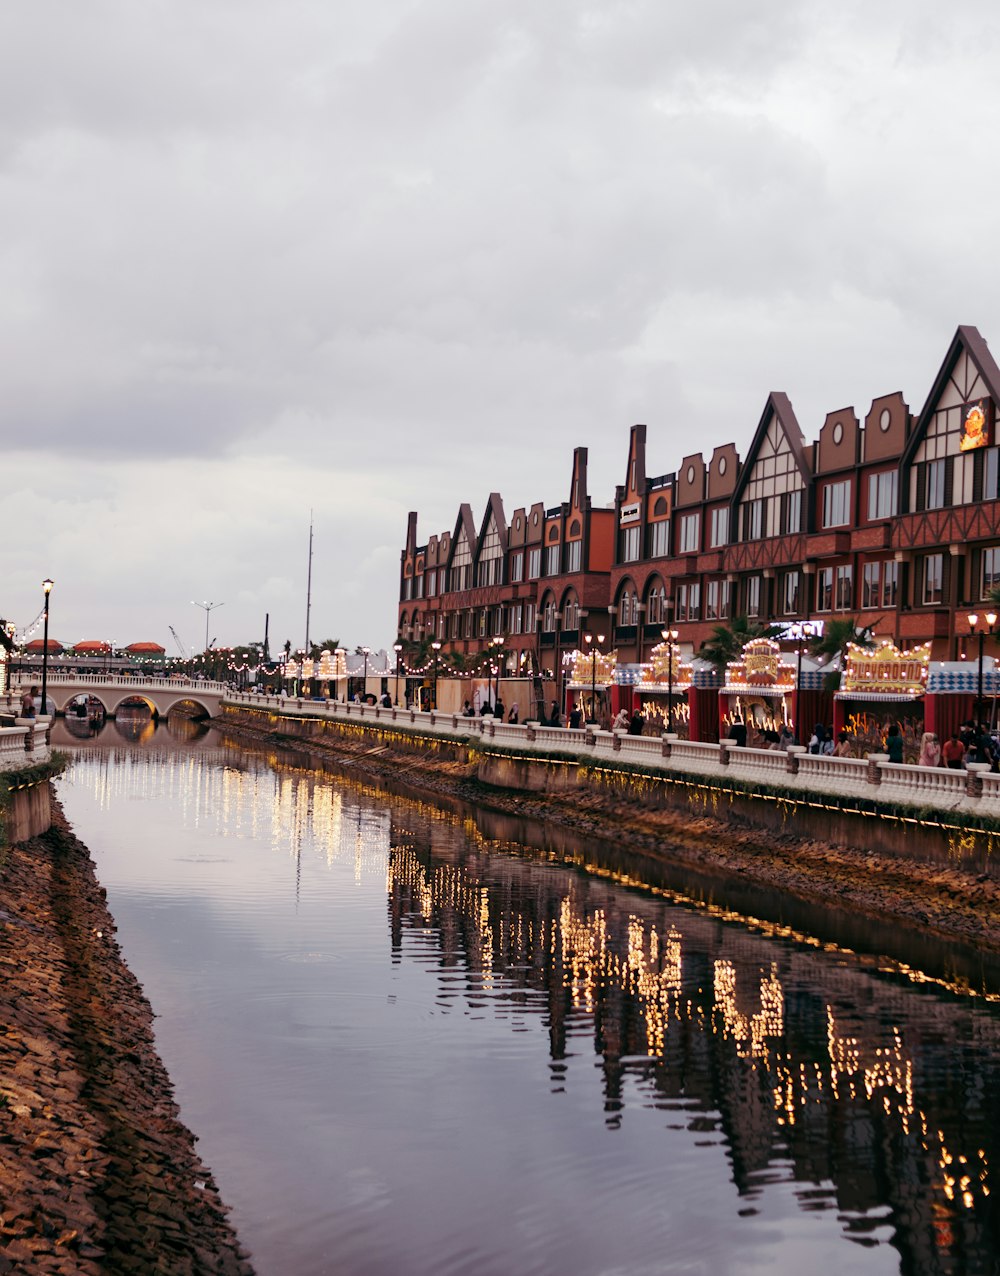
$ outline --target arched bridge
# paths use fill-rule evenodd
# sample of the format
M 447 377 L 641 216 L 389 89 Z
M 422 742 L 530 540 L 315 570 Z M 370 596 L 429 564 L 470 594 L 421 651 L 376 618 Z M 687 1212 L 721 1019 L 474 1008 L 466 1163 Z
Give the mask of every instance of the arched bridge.
M 218 716 L 222 699 L 228 689 L 224 683 L 202 680 L 171 677 L 158 678 L 91 674 L 76 675 L 59 672 L 47 676 L 47 693 L 57 712 L 65 713 L 69 705 L 79 696 L 94 696 L 100 701 L 109 716 L 115 716 L 125 700 L 143 700 L 159 717 L 165 717 L 180 704 L 193 707 L 194 716 Z M 34 674 L 16 679 L 17 686 L 11 692 L 19 696 L 24 687 L 31 685 L 41 686 L 41 677 Z

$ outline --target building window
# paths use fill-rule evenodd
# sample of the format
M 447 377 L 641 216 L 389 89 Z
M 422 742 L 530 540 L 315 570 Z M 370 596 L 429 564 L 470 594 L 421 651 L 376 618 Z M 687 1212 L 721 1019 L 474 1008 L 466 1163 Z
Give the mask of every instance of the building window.
M 524 632 L 529 633 L 533 631 L 535 627 L 535 604 L 530 602 L 524 604 Z
M 868 562 L 863 565 L 862 590 L 861 608 L 865 610 L 877 608 L 880 604 L 881 593 L 880 588 L 881 564 Z
M 514 604 L 510 606 L 509 616 L 510 632 L 513 634 L 519 634 L 523 631 L 521 630 L 522 616 L 522 608 L 521 604 Z
M 626 589 L 620 599 L 618 624 L 624 627 L 636 625 L 637 619 L 637 594 Z
M 480 638 L 485 638 L 488 634 L 488 611 L 484 608 L 479 614 L 478 634 Z
M 873 520 L 893 517 L 897 512 L 898 471 L 892 470 L 870 475 L 868 481 L 868 519 Z
M 836 591 L 835 606 L 837 610 L 846 611 L 853 609 L 853 566 L 849 564 L 836 567 Z
M 550 599 L 545 602 L 542 617 L 542 627 L 544 632 L 550 633 L 555 631 L 556 623 L 556 611 L 554 599 Z
M 785 493 L 783 500 L 782 525 L 782 534 L 786 535 L 796 533 L 802 530 L 801 518 L 802 514 L 802 494 L 801 490 Z
M 723 546 L 728 542 L 729 507 L 724 507 L 712 510 L 711 515 L 710 544 L 711 548 Z
M 729 613 L 730 581 L 716 579 L 708 582 L 706 588 L 706 601 L 705 618 L 711 620 L 726 619 Z
M 898 588 L 899 564 L 894 560 L 883 562 L 882 585 L 882 608 L 895 608 L 897 604 Z
M 697 620 L 700 616 L 700 583 L 679 584 L 676 589 L 675 602 L 675 621 Z
M 640 551 L 640 526 L 637 524 L 633 526 L 621 529 L 620 537 L 621 551 L 620 562 L 633 562 L 638 560 Z
M 782 596 L 782 611 L 785 616 L 793 616 L 798 614 L 800 610 L 800 573 L 796 571 L 789 571 L 783 575 L 781 598 Z
M 851 489 L 851 480 L 845 480 L 840 482 L 829 484 L 823 489 L 823 516 L 822 527 L 827 528 L 847 525 L 850 521 Z
M 743 531 L 742 540 L 747 541 L 756 540 L 761 538 L 763 527 L 763 515 L 764 505 L 763 498 L 746 502 L 742 505 L 743 521 Z
M 661 625 L 665 623 L 667 615 L 666 606 L 666 595 L 665 588 L 661 585 L 653 588 L 648 596 L 646 618 L 649 625 Z
M 535 547 L 528 550 L 528 579 L 536 579 L 540 576 L 541 568 L 541 547 Z
M 700 513 L 692 513 L 681 516 L 679 522 L 678 544 L 677 549 L 677 554 L 697 553 L 700 548 Z
M 751 576 L 745 581 L 746 601 L 745 614 L 751 618 L 759 617 L 761 606 L 761 578 L 757 576 Z
M 660 558 L 668 556 L 669 552 L 669 540 L 670 520 L 664 520 L 650 524 L 649 532 L 649 557 Z
M 926 463 L 925 480 L 925 498 L 924 507 L 929 510 L 945 507 L 945 478 L 946 460 L 942 458 Z
M 563 631 L 575 631 L 579 629 L 579 602 L 574 598 L 570 598 L 564 603 L 562 626 Z
M 566 546 L 566 566 L 565 570 L 568 572 L 580 572 L 582 563 L 582 541 L 579 540 L 570 542 Z
M 827 612 L 832 609 L 833 587 L 833 569 L 828 567 L 817 570 L 816 593 L 816 610 L 820 612 Z
M 921 582 L 922 589 L 921 600 L 923 605 L 930 605 L 939 604 L 943 597 L 943 555 L 939 553 L 925 556 L 922 561 Z
M 990 448 L 985 452 L 983 460 L 983 500 L 996 500 L 1000 492 L 998 492 L 998 457 L 1000 457 L 1000 448 Z
M 512 582 L 517 583 L 523 581 L 524 577 L 524 556 L 521 551 L 511 556 L 510 563 L 510 578 Z
M 561 546 L 557 543 L 546 548 L 546 561 L 545 574 L 548 576 L 554 576 L 559 574 L 560 570 L 560 556 Z
M 436 594 L 437 578 L 437 574 L 436 570 L 432 570 L 425 573 L 424 579 L 425 581 L 425 591 L 428 598 L 432 597 Z
M 1000 586 L 1000 547 L 991 547 L 983 550 L 981 556 L 980 589 L 979 598 L 986 601 L 990 592 Z

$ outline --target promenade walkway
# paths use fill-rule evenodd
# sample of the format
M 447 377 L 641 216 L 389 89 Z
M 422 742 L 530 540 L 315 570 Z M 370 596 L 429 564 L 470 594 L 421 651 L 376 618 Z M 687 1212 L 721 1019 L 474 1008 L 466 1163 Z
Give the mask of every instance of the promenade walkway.
M 229 692 L 223 704 L 266 709 L 282 716 L 343 721 L 451 740 L 475 738 L 485 747 L 494 745 L 540 756 L 574 754 L 591 760 L 630 764 L 653 773 L 695 778 L 727 776 L 746 784 L 777 788 L 812 797 L 831 795 L 872 799 L 922 809 L 977 815 L 1000 821 L 1000 776 L 979 763 L 960 770 L 890 763 L 884 754 L 861 759 L 809 755 L 798 745 L 786 751 L 739 748 L 726 741 L 718 745 L 684 741 L 672 736 L 633 736 L 618 732 L 496 722 L 492 717 L 471 718 L 439 711 L 423 711 Z

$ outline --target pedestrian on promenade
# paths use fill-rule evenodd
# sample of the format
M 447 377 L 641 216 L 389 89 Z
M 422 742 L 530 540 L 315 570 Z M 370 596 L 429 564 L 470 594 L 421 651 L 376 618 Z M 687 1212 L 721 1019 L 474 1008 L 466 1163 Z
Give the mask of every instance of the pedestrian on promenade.
M 511 707 L 508 717 L 508 722 L 511 724 L 518 724 L 519 720 L 519 706 L 518 702 L 514 702 Z
M 889 762 L 894 763 L 903 763 L 903 738 L 898 725 L 894 723 L 888 727 L 885 746 Z
M 549 725 L 555 727 L 562 727 L 562 721 L 558 701 L 552 699 L 549 722 Z
M 628 734 L 634 736 L 638 736 L 642 735 L 645 721 L 640 710 L 636 709 L 631 717 L 628 728 Z
M 795 736 L 791 729 L 787 723 L 783 723 L 780 730 L 778 738 L 778 747 L 783 750 L 787 750 L 788 747 L 796 743 Z
M 36 715 L 36 709 L 34 697 L 38 695 L 38 687 L 33 685 L 29 690 L 24 692 L 21 699 L 21 717 L 26 718 L 34 718 Z
M 494 704 L 494 715 L 497 720 L 503 722 L 505 707 L 501 699 L 497 698 Z
M 924 766 L 937 767 L 941 765 L 942 751 L 935 732 L 924 732 L 921 741 L 921 746 L 917 765 Z
M 846 731 L 841 731 L 838 735 L 837 742 L 833 751 L 834 756 L 841 757 L 852 757 L 851 739 Z
M 953 731 L 942 747 L 942 758 L 946 767 L 952 769 L 962 769 L 966 751 L 957 731 Z
M 630 720 L 628 712 L 623 706 L 619 711 L 614 720 L 612 726 L 612 731 L 622 731 L 627 730 Z
M 582 712 L 579 703 L 575 702 L 569 717 L 569 727 L 572 729 L 580 729 L 582 721 Z
M 747 741 L 747 727 L 741 717 L 737 716 L 732 721 L 728 735 L 728 739 L 732 741 L 736 747 L 746 747 Z

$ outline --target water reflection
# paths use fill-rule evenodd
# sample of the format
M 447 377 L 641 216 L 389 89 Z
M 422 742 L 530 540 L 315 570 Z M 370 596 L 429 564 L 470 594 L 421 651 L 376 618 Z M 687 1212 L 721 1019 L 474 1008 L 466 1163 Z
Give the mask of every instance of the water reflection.
M 724 905 L 694 909 L 610 879 L 601 849 L 578 844 L 573 868 L 543 849 L 486 836 L 475 820 L 344 781 L 337 782 L 203 741 L 166 751 L 80 755 L 73 776 L 107 817 L 140 798 L 177 812 L 181 827 L 228 842 L 248 839 L 293 866 L 296 904 L 324 904 L 318 871 L 343 873 L 384 901 L 390 964 L 419 1008 L 422 985 L 429 999 L 391 1059 L 372 1042 L 363 1062 L 367 1083 L 403 1088 L 423 1075 L 473 1075 L 484 1063 L 477 1026 L 488 1020 L 506 1034 L 512 1078 L 490 1071 L 490 1090 L 476 1092 L 488 1120 L 449 1113 L 444 1145 L 424 1085 L 405 1095 L 409 1140 L 435 1149 L 437 1173 L 454 1157 L 456 1177 L 477 1173 L 478 1200 L 435 1195 L 432 1232 L 423 1243 L 402 1200 L 418 1186 L 392 1180 L 402 1134 L 378 1161 L 367 1140 L 378 1141 L 389 1090 L 373 1098 L 365 1150 L 340 1172 L 354 1184 L 360 1163 L 399 1214 L 399 1235 L 381 1211 L 371 1225 L 327 1202 L 323 1226 L 312 1213 L 286 1224 L 273 1270 L 385 1270 L 389 1250 L 407 1271 L 467 1270 L 598 1271 L 604 1228 L 615 1236 L 604 1270 L 662 1270 L 665 1208 L 693 1221 L 708 1207 L 708 1230 L 727 1214 L 740 1230 L 698 1233 L 687 1271 L 747 1270 L 762 1258 L 826 1270 L 817 1238 L 773 1217 L 787 1187 L 803 1219 L 825 1216 L 856 1246 L 851 1270 L 884 1271 L 887 1245 L 899 1252 L 891 1267 L 906 1272 L 992 1272 L 1000 1238 L 990 1173 L 997 1154 L 1000 1018 L 991 999 L 963 994 L 890 962 L 872 963 L 832 943 L 740 925 Z M 521 1233 L 489 1204 L 513 1192 L 504 1126 L 532 1112 L 518 1169 L 546 1199 L 518 1205 L 552 1215 Z M 348 1067 L 343 1051 L 324 1055 L 315 1109 L 309 1107 L 308 1036 L 298 1032 L 294 1060 L 299 1121 L 314 1122 L 335 1099 L 326 1083 L 329 1067 Z M 544 1073 L 549 1106 L 529 1100 L 516 1068 L 521 1058 Z M 323 1027 L 331 987 L 323 981 L 308 1012 L 312 1034 L 345 1031 L 338 1019 Z M 567 1193 L 590 1206 L 574 1216 L 575 1240 L 557 1228 Z M 346 966 L 336 986 L 366 989 L 371 970 Z M 604 1134 L 594 1131 L 584 1104 L 596 1063 L 599 1083 L 592 1095 Z M 610 1179 L 606 1139 L 630 1140 Z M 705 1181 L 713 1148 L 725 1152 L 727 1174 Z M 391 1034 L 400 1031 L 393 990 L 384 1012 Z M 270 1104 L 286 1089 L 292 1057 L 287 1055 Z M 267 1263 L 269 1240 L 259 1233 L 246 1238 Z M 359 1013 L 372 1039 L 380 1033 L 368 1004 Z M 482 1265 L 482 1255 L 505 1254 L 509 1267 Z M 289 1231 L 309 1250 L 291 1261 Z M 334 943 L 333 956 L 348 961 L 351 951 Z M 578 1153 L 568 1160 L 563 1146 L 571 1137 Z M 324 1155 L 345 1156 L 333 1139 Z M 493 1154 L 482 1156 L 484 1128 Z M 443 1026 L 428 1032 L 428 1012 Z

